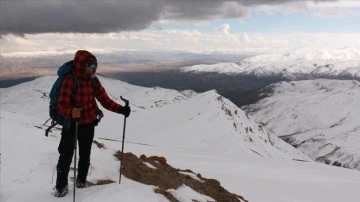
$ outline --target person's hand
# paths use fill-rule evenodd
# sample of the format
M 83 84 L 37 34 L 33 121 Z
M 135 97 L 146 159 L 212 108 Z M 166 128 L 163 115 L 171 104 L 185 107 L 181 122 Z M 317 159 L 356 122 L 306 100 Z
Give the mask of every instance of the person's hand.
M 124 106 L 120 108 L 119 113 L 125 115 L 123 116 L 128 117 L 130 114 L 131 110 L 129 106 Z
M 72 118 L 75 119 L 79 119 L 81 115 L 81 110 L 83 109 L 79 108 L 72 108 Z

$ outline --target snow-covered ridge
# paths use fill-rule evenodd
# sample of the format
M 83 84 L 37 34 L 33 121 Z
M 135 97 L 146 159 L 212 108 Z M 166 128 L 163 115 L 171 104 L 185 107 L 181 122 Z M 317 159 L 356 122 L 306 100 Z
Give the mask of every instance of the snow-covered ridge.
M 242 153 L 246 156 L 257 156 L 293 159 L 310 160 L 305 155 L 286 144 L 281 140 L 276 137 L 271 135 L 257 123 L 247 117 L 245 113 L 228 100 L 222 97 L 214 91 L 206 92 L 198 95 L 190 91 L 184 93 L 174 90 L 159 88 L 146 88 L 132 85 L 116 80 L 103 77 L 99 77 L 111 98 L 121 103 L 120 94 L 131 101 L 131 106 L 133 113 L 131 118 L 136 119 L 128 125 L 135 133 L 129 138 L 134 142 L 140 142 L 151 145 L 156 144 L 166 146 L 177 146 L 186 147 L 191 149 L 198 148 L 216 150 L 227 153 Z M 26 115 L 33 116 L 46 120 L 48 117 L 48 93 L 50 88 L 56 77 L 52 76 L 48 76 L 39 78 L 29 82 L 5 89 L 0 89 L 2 109 L 11 112 L 19 112 Z M 99 131 L 105 130 L 112 127 L 112 122 L 104 121 L 98 128 Z M 103 110 L 106 117 L 116 118 L 116 114 Z M 103 137 L 107 138 L 116 139 L 116 137 L 111 134 Z M 144 136 L 144 134 L 151 134 L 148 136 Z
M 149 133 L 152 138 L 144 140 L 144 137 L 133 136 L 135 142 L 141 141 L 147 144 L 154 144 L 152 137 L 157 140 L 156 144 L 165 146 L 182 147 L 190 149 L 198 148 L 204 150 L 210 150 L 222 153 L 230 154 L 237 153 L 238 155 L 267 157 L 291 159 L 310 160 L 300 152 L 278 138 L 270 134 L 260 125 L 247 117 L 245 113 L 228 100 L 219 95 L 214 91 L 209 91 L 193 97 L 180 103 L 166 106 L 160 109 L 156 110 L 156 121 L 146 121 L 154 117 L 154 111 L 141 113 L 142 127 L 134 128 L 137 134 Z
M 182 68 L 182 72 L 213 72 L 234 75 L 238 74 L 249 75 L 254 75 L 260 77 L 266 77 L 274 75 L 282 76 L 288 78 L 294 78 L 306 76 L 348 76 L 356 78 L 360 78 L 360 48 L 352 47 L 353 48 L 335 49 L 322 49 L 318 50 L 306 49 L 299 49 L 281 53 L 260 55 L 248 58 L 243 60 L 238 63 L 221 63 L 210 65 L 196 65 Z
M 2 110 L 13 112 L 17 112 L 25 115 L 34 116 L 41 118 L 48 118 L 48 113 L 49 93 L 52 86 L 57 77 L 58 76 L 44 76 L 46 77 L 41 77 L 32 81 L 23 83 L 9 88 L 0 88 Z M 112 99 L 120 103 L 121 103 L 120 96 L 127 96 L 131 101 L 133 111 L 140 111 L 144 109 L 157 108 L 170 104 L 180 102 L 181 100 L 185 100 L 197 94 L 196 92 L 190 90 L 182 92 L 174 90 L 157 87 L 151 88 L 147 88 L 131 85 L 125 82 L 109 78 L 98 76 L 109 95 Z M 127 95 L 130 91 L 132 95 Z M 141 99 L 136 99 L 137 97 L 141 97 Z
M 302 151 L 316 161 L 360 170 L 360 120 L 359 116 L 360 112 L 360 82 L 355 80 L 351 81 L 345 80 L 309 80 L 306 81 L 282 82 L 268 86 L 273 95 L 245 108 L 250 114 L 250 115 L 265 124 L 267 128 Z

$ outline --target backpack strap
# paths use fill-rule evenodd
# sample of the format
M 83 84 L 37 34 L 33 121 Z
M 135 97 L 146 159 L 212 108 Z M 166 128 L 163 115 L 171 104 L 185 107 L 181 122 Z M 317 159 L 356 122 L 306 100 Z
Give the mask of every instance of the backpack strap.
M 45 132 L 45 136 L 48 137 L 48 134 L 51 129 L 57 125 L 57 122 L 55 121 L 53 121 L 51 125 L 51 126 L 48 127 Z
M 72 97 L 71 98 L 74 103 L 76 92 L 77 94 L 78 86 L 78 80 L 76 76 L 74 71 L 72 69 L 70 76 L 71 74 L 71 76 L 73 80 L 72 95 L 71 95 Z

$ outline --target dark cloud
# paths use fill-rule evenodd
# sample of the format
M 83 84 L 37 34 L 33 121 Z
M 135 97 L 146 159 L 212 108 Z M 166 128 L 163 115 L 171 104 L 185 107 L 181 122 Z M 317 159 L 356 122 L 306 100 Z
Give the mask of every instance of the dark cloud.
M 152 23 L 162 18 L 169 20 L 207 20 L 217 18 L 240 18 L 248 15 L 250 6 L 267 4 L 281 4 L 296 0 L 71 0 L 0 0 L 0 35 L 10 33 L 21 35 L 29 33 L 65 32 L 84 33 L 104 33 L 118 31 L 140 30 L 146 28 Z M 314 0 L 315 2 L 320 1 L 334 1 L 332 0 Z
M 310 1 L 315 2 L 324 2 L 335 1 L 339 1 L 337 0 L 241 0 L 238 2 L 240 2 L 244 5 L 276 5 L 292 2 Z
M 184 0 L 180 1 L 167 1 L 163 15 L 165 19 L 186 20 L 206 20 L 215 18 L 222 14 L 221 8 L 224 3 L 224 1 L 209 1 L 203 0 L 191 1 Z
M 18 34 L 25 33 L 64 32 L 93 33 L 102 33 L 114 31 L 140 30 L 148 27 L 151 22 L 158 20 L 164 5 L 163 1 L 130 0 L 120 1 L 100 1 L 81 1 L 35 0 L 22 1 L 12 0 L 1 0 L 1 18 L 0 31 L 2 34 L 7 33 L 14 33 Z
M 251 6 L 266 5 L 279 5 L 294 2 L 301 2 L 306 0 L 167 0 L 165 6 L 164 17 L 169 19 L 184 20 L 207 20 L 217 18 L 241 18 L 249 15 Z M 314 2 L 337 1 L 339 0 L 311 0 Z

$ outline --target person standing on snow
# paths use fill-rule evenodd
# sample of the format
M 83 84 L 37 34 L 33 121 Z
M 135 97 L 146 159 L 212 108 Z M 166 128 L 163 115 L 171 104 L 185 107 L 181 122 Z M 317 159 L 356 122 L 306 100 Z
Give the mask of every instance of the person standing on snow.
M 78 175 L 75 183 L 77 188 L 82 188 L 86 187 L 86 180 L 90 163 L 91 148 L 94 136 L 95 128 L 99 121 L 98 117 L 100 112 L 96 102 L 97 99 L 103 107 L 113 112 L 122 114 L 126 117 L 130 116 L 131 109 L 127 106 L 123 106 L 110 99 L 107 94 L 101 83 L 95 74 L 97 67 L 97 60 L 95 56 L 86 50 L 80 50 L 76 52 L 74 60 L 73 69 L 78 81 L 78 88 L 75 94 L 73 96 L 73 87 L 74 83 L 71 74 L 67 76 L 61 86 L 58 99 L 57 110 L 63 115 L 72 120 L 70 129 L 62 129 L 61 136 L 62 134 L 58 149 L 60 155 L 58 160 L 57 169 L 57 177 L 55 189 L 55 197 L 64 197 L 68 192 L 68 176 L 70 167 L 74 153 L 75 137 L 75 120 L 78 124 L 78 140 L 79 150 Z

